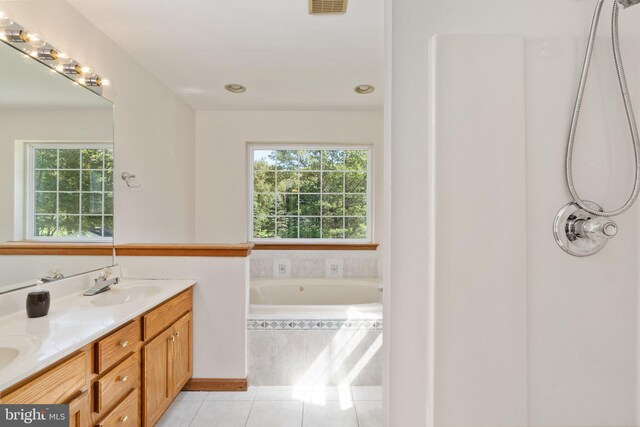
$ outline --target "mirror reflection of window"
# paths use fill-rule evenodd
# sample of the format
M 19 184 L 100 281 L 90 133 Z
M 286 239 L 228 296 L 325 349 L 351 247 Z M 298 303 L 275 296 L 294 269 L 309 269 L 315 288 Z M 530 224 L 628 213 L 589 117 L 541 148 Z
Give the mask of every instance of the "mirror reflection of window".
M 53 144 L 29 144 L 29 170 L 30 176 L 27 200 L 31 202 L 28 210 L 29 239 L 83 241 L 110 239 L 113 235 L 113 149 L 111 145 L 91 144 Z

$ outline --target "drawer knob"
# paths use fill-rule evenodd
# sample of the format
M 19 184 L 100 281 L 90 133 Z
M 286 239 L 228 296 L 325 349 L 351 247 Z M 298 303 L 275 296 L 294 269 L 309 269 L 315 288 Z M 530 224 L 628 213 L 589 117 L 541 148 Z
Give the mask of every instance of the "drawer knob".
M 179 332 L 175 332 L 174 336 L 175 335 L 177 337 L 179 337 Z
M 175 335 L 173 335 L 168 339 L 173 342 L 174 340 L 175 342 Z
M 125 382 L 128 380 L 128 376 L 125 375 L 125 376 L 118 377 L 120 378 L 118 379 L 119 381 L 124 383 Z
M 129 418 L 126 414 L 125 416 L 120 417 L 119 422 L 121 423 L 125 423 L 128 419 Z
M 119 342 L 120 347 L 124 348 L 128 346 L 128 344 L 129 344 L 127 340 L 123 340 Z

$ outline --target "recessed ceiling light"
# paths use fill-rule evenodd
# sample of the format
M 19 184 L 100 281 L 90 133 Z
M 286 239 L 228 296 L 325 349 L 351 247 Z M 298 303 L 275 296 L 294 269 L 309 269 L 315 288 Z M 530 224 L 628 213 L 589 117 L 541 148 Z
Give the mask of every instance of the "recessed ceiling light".
M 363 85 L 359 85 L 354 88 L 354 91 L 359 94 L 369 94 L 373 92 L 374 92 L 375 88 L 373 85 L 365 84 L 361 84 Z
M 225 89 L 230 92 L 235 93 L 242 93 L 246 92 L 246 87 L 240 84 L 227 84 L 226 86 L 225 84 Z

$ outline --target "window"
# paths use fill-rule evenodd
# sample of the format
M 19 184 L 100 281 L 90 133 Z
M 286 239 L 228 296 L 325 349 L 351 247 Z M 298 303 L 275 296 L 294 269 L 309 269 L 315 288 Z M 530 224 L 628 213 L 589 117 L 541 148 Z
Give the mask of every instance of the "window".
M 370 175 L 369 171 L 370 151 L 368 147 L 341 148 L 299 147 L 266 148 L 262 146 L 250 146 L 251 170 L 251 229 L 252 240 L 277 239 L 338 240 L 347 241 L 351 240 L 370 241 Z
M 28 144 L 28 172 L 27 213 L 26 226 L 28 239 L 75 241 L 110 240 L 113 235 L 113 150 L 111 145 L 83 144 Z

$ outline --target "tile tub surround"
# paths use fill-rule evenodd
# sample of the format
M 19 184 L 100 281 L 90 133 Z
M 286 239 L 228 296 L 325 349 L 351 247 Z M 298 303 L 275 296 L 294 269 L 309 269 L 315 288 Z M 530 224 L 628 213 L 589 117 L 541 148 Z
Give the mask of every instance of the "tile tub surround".
M 291 259 L 291 278 L 326 278 L 326 261 L 330 259 L 343 260 L 343 278 L 375 278 L 380 277 L 381 267 L 381 251 L 327 251 L 267 250 L 254 250 L 251 255 L 250 265 L 251 269 L 251 278 L 274 278 L 274 259 Z
M 24 296 L 22 291 L 6 294 L 6 301 L 0 305 L 14 308 L 9 314 L 0 318 L 0 339 L 24 336 L 28 336 L 34 346 L 27 350 L 6 367 L 0 370 L 0 391 L 8 388 L 22 380 L 52 364 L 131 320 L 164 301 L 194 285 L 193 280 L 148 280 L 128 279 L 122 280 L 118 286 L 123 289 L 149 285 L 161 287 L 158 292 L 141 299 L 117 305 L 97 307 L 89 302 L 110 293 L 89 297 L 82 296 L 81 292 L 89 286 L 92 277 L 97 277 L 97 272 L 59 281 L 47 285 L 52 295 L 51 308 L 47 316 L 35 319 L 28 319 L 24 307 Z
M 161 427 L 243 427 L 247 426 L 262 427 L 282 427 L 286 426 L 299 427 L 383 427 L 382 402 L 382 387 L 334 387 L 330 386 L 308 387 L 252 387 L 246 392 L 225 393 L 221 392 L 182 392 L 171 406 L 157 425 Z
M 358 328 L 354 322 L 350 327 L 343 326 L 347 321 L 314 320 L 304 321 L 297 320 L 271 321 L 258 321 L 258 323 L 284 325 L 279 329 L 252 329 L 248 330 L 248 378 L 249 384 L 256 386 L 321 386 L 325 385 L 348 386 L 378 386 L 382 384 L 383 361 L 382 356 L 382 320 L 362 321 L 369 324 L 370 328 Z M 318 328 L 305 330 L 294 330 L 292 325 L 299 324 L 321 324 Z M 322 328 L 323 324 L 331 323 L 331 327 Z

